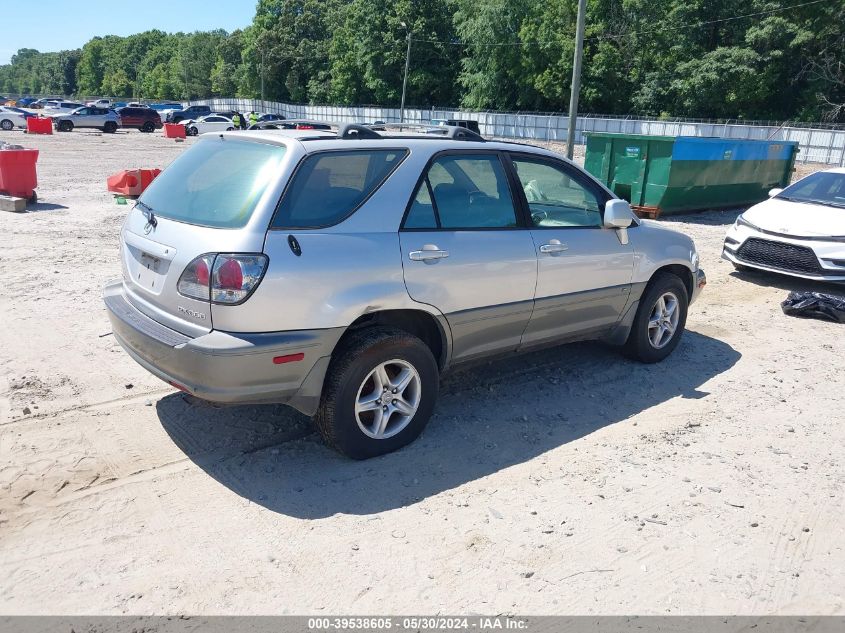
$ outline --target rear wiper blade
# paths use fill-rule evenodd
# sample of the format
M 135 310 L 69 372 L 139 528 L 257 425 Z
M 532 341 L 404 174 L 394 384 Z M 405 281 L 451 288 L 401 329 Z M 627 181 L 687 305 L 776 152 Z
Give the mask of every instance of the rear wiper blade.
M 154 213 L 153 209 L 151 207 L 140 201 L 137 201 L 135 206 L 140 208 L 148 223 L 152 228 L 157 228 L 157 220 Z

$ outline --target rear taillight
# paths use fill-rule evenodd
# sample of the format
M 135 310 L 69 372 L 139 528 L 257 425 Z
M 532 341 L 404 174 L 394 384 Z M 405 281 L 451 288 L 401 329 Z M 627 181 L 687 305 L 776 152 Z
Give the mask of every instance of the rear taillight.
M 211 254 L 205 254 L 195 259 L 186 267 L 179 280 L 177 287 L 179 293 L 185 296 L 206 301 L 208 301 L 210 296 L 209 282 L 210 278 L 210 271 L 213 265 L 215 255 Z
M 260 282 L 267 268 L 268 258 L 262 254 L 205 254 L 192 261 L 181 275 L 177 287 L 178 291 L 185 296 L 221 304 L 237 304 L 246 300 Z

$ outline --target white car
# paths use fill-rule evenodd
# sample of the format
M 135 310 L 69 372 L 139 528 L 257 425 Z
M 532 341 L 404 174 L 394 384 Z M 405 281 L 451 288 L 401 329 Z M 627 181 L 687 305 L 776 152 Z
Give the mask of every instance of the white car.
M 83 104 L 76 102 L 60 101 L 52 104 L 45 105 L 44 109 L 47 116 L 51 116 L 55 114 L 66 114 L 71 113 L 83 107 Z
M 187 135 L 195 136 L 209 132 L 232 131 L 235 129 L 233 121 L 229 118 L 218 114 L 211 114 L 196 120 L 189 120 L 182 123 L 185 125 Z
M 6 131 L 10 131 L 17 127 L 22 128 L 26 128 L 26 118 L 22 112 L 15 108 L 4 106 L 0 106 L 0 129 Z
M 113 105 L 110 99 L 103 98 L 98 100 L 86 103 L 87 106 L 109 109 Z
M 751 268 L 785 274 L 806 279 L 836 282 L 845 281 L 845 167 L 813 173 L 784 189 L 773 189 L 769 192 L 770 198 L 752 207 L 738 217 L 726 235 L 722 256 L 738 269 Z

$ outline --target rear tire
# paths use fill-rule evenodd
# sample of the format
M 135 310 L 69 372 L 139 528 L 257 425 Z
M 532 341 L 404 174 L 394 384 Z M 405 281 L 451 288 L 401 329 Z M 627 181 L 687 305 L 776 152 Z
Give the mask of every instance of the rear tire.
M 5 131 L 11 131 L 14 129 L 14 125 L 11 120 L 5 119 L 3 119 L 0 123 L 0 129 L 4 130 Z
M 187 134 L 191 136 L 197 136 L 198 134 L 198 130 L 196 127 L 192 126 L 187 129 Z
M 395 328 L 375 327 L 353 334 L 334 355 L 327 374 L 320 406 L 314 418 L 314 423 L 327 444 L 350 458 L 365 459 L 394 451 L 408 444 L 419 436 L 433 412 L 439 387 L 438 367 L 430 349 L 418 338 Z
M 226 131 L 234 131 L 235 128 L 233 127 L 230 127 L 226 128 Z
M 151 133 L 155 131 L 155 126 L 152 122 L 148 121 L 147 121 L 139 128 L 141 132 L 147 133 Z
M 104 124 L 103 131 L 104 133 L 112 134 L 116 132 L 118 128 L 117 124 L 112 121 L 108 121 Z
M 680 341 L 685 327 L 689 300 L 686 287 L 680 278 L 670 273 L 658 273 L 651 281 L 641 299 L 624 351 L 626 356 L 644 363 L 656 363 L 670 355 Z

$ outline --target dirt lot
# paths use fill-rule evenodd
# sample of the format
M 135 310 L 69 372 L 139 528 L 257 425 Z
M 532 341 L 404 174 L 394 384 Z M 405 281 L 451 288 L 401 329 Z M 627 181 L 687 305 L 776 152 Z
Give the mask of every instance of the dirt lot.
M 39 148 L 40 204 L 28 214 L 0 213 L 0 321 L 0 614 L 324 613 L 715 614 L 845 613 L 845 451 L 845 330 L 841 325 L 783 317 L 778 304 L 796 283 L 766 274 L 738 276 L 719 256 L 722 237 L 737 212 L 713 212 L 675 219 L 670 224 L 695 237 L 710 284 L 691 311 L 686 336 L 674 356 L 658 366 L 635 365 L 600 344 L 578 344 L 457 371 L 445 377 L 438 409 L 422 438 L 400 453 L 361 463 L 345 460 L 323 446 L 305 417 L 282 407 L 218 408 L 188 401 L 134 363 L 115 342 L 99 295 L 103 282 L 118 275 L 118 230 L 128 207 L 117 205 L 105 191 L 106 175 L 124 168 L 164 166 L 188 145 L 135 132 L 112 136 L 77 133 L 41 138 L 0 132 L 0 138 Z

